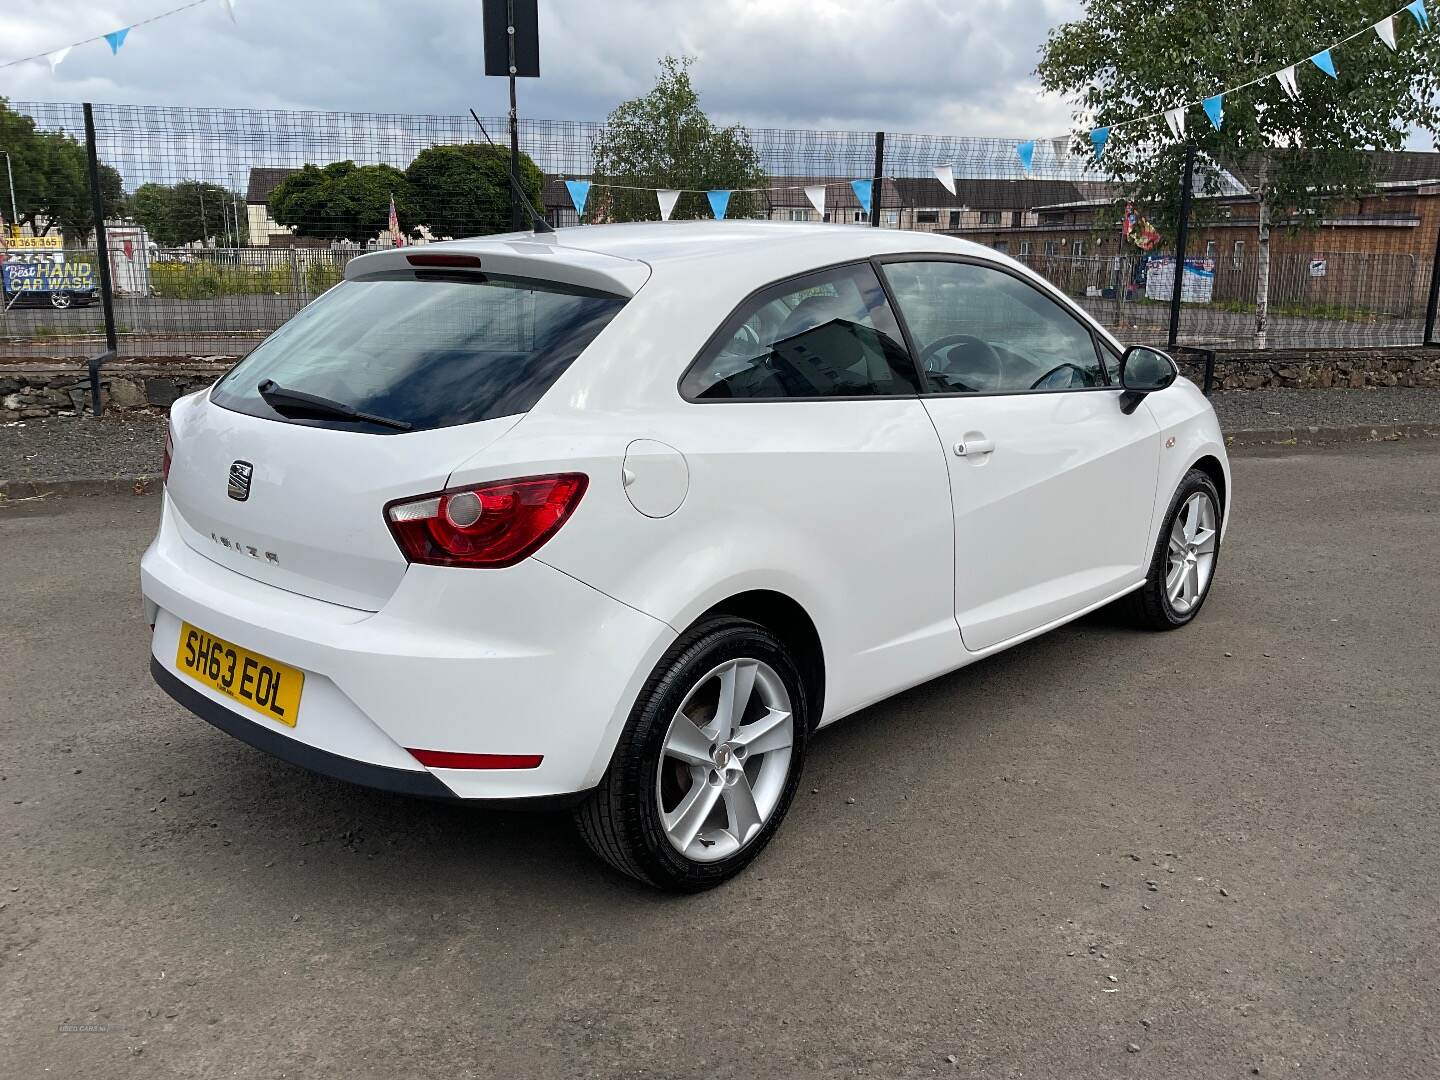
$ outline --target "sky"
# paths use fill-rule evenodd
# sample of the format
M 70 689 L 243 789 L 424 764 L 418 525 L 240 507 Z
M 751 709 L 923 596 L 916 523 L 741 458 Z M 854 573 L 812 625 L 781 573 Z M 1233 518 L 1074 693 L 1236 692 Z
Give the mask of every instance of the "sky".
M 666 53 L 695 56 L 692 75 L 706 110 L 717 122 L 764 126 L 1025 138 L 1061 135 L 1070 128 L 1068 103 L 1040 92 L 1032 74 L 1046 30 L 1080 13 L 1077 0 L 541 0 L 541 77 L 519 84 L 522 117 L 600 121 L 618 103 L 653 86 L 657 58 Z M 508 104 L 505 80 L 484 77 L 480 0 L 234 0 L 236 22 L 231 24 L 221 0 L 212 0 L 131 32 L 117 56 L 103 40 L 77 47 L 53 73 L 43 60 L 0 69 L 0 95 L 12 100 L 301 109 L 432 114 L 502 115 Z M 37 0 L 0 10 L 0 62 L 44 52 L 152 17 L 184 0 Z

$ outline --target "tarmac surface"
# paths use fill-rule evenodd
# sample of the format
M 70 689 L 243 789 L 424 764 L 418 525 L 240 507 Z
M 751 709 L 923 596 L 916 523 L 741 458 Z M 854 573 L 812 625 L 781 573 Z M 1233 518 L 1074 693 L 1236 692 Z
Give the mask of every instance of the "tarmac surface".
M 697 898 L 662 897 L 610 872 L 587 854 L 565 818 L 414 801 L 347 786 L 268 758 L 185 713 L 151 684 L 135 563 L 156 525 L 157 496 L 49 497 L 0 508 L 0 1072 L 7 1078 L 826 1077 L 1432 1077 L 1440 1073 L 1440 664 L 1440 441 L 1429 439 L 1318 451 L 1249 451 L 1235 458 L 1235 507 L 1213 594 L 1195 624 L 1174 634 L 1140 634 L 1102 613 L 869 709 L 817 737 L 797 801 L 772 847 L 737 881 Z

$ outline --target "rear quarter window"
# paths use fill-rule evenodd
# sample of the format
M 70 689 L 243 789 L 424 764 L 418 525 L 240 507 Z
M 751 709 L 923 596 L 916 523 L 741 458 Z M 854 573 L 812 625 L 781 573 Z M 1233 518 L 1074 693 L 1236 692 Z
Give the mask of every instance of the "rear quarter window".
M 528 411 L 627 302 L 621 297 L 538 280 L 445 271 L 415 271 L 381 274 L 345 281 L 305 308 L 258 347 L 217 384 L 211 400 L 221 407 L 274 420 L 358 430 L 390 430 L 361 421 L 287 418 L 274 410 L 261 398 L 256 386 L 268 378 L 286 389 L 340 401 L 362 412 L 405 422 L 413 431 L 452 426 Z

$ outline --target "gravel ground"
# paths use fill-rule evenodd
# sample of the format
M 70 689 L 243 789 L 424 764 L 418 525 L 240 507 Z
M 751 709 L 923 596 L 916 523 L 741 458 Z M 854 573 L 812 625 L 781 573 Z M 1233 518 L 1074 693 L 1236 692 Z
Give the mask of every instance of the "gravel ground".
M 255 751 L 181 710 L 152 684 L 135 564 L 156 525 L 157 497 L 53 498 L 0 510 L 0 1071 L 7 1080 L 334 1077 L 356 1080 L 646 1078 L 1201 1080 L 1338 1077 L 1431 1080 L 1440 1074 L 1440 739 L 1440 578 L 1440 439 L 1297 453 L 1264 449 L 1235 456 L 1235 512 L 1211 598 L 1195 624 L 1173 634 L 1143 634 L 1096 615 L 866 710 L 816 737 L 798 798 L 774 845 L 738 880 L 702 897 L 661 897 L 608 871 L 584 851 L 563 815 L 524 815 L 392 797 L 312 775 Z
M 0 425 L 0 480 L 43 481 L 159 476 L 164 438 L 164 418 L 156 413 L 123 417 L 105 416 L 98 421 L 81 417 L 63 417 Z M 1432 423 L 1440 427 L 1440 389 L 1395 387 L 1360 390 L 1286 390 L 1226 391 L 1212 399 L 1226 433 L 1312 427 L 1327 428 L 1404 423 Z

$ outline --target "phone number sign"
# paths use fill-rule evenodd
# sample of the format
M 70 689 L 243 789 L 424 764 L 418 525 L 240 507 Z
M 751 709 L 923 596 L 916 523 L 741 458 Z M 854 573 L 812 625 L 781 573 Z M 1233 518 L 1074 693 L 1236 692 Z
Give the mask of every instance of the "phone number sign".
M 0 270 L 3 274 L 3 287 L 7 293 L 28 292 L 84 291 L 96 288 L 93 268 L 89 262 L 23 262 L 7 261 Z

